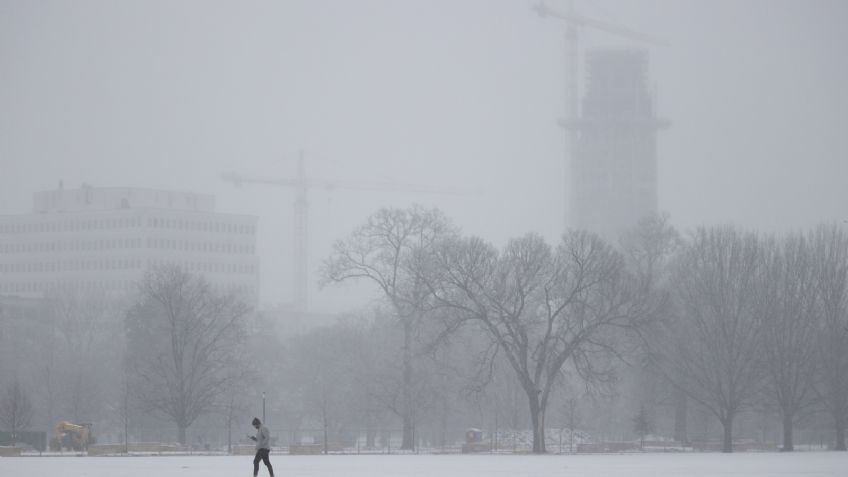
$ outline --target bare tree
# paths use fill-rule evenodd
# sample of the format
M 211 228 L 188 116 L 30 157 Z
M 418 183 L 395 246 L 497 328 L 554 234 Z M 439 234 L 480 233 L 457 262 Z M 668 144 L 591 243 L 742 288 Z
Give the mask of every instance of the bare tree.
M 641 405 L 639 411 L 633 419 L 633 431 L 640 437 L 640 450 L 644 450 L 644 437 L 654 431 L 654 427 L 649 415 L 644 405 Z
M 757 283 L 757 301 L 755 310 L 759 324 L 759 335 L 767 386 L 782 417 L 783 431 L 783 451 L 793 451 L 793 428 L 796 420 L 802 412 L 813 404 L 815 378 L 816 330 L 816 288 L 813 259 L 808 241 L 802 234 L 791 234 L 782 239 L 772 238 L 764 242 L 762 250 L 762 262 Z
M 33 410 L 31 402 L 19 380 L 15 377 L 0 398 L 0 424 L 11 432 L 13 441 L 17 438 L 17 432 L 27 428 L 30 424 L 33 414 Z
M 820 319 L 818 326 L 817 360 L 820 372 L 818 391 L 833 419 L 836 435 L 835 449 L 845 451 L 846 447 L 845 432 L 848 421 L 848 355 L 848 233 L 838 225 L 819 226 L 812 237 Z
M 671 262 L 682 245 L 682 240 L 679 234 L 670 223 L 669 215 L 665 214 L 655 214 L 643 218 L 632 228 L 626 231 L 621 237 L 620 244 L 628 266 L 636 277 L 641 286 L 653 293 L 667 293 L 670 283 Z
M 335 431 L 341 427 L 347 413 L 346 405 L 352 397 L 356 377 L 349 358 L 354 356 L 359 341 L 358 330 L 342 323 L 315 329 L 299 337 L 292 347 L 291 352 L 290 365 L 293 369 L 292 383 L 299 392 L 306 417 L 311 418 L 322 428 L 324 453 L 329 453 L 331 441 L 337 441 Z
M 415 266 L 418 251 L 427 249 L 444 237 L 454 234 L 454 229 L 442 213 L 437 210 L 414 206 L 408 209 L 383 209 L 374 214 L 346 240 L 336 243 L 331 257 L 324 263 L 322 282 L 341 282 L 354 279 L 364 279 L 376 285 L 390 305 L 403 330 L 402 404 L 400 412 L 403 423 L 402 449 L 413 449 L 414 407 L 414 340 L 416 329 L 428 308 L 429 293 L 423 283 L 419 268 Z
M 622 256 L 596 236 L 582 231 L 572 231 L 565 235 L 554 253 L 542 238 L 532 234 L 510 241 L 502 252 L 478 238 L 445 240 L 430 261 L 428 285 L 441 305 L 451 308 L 460 320 L 479 325 L 493 341 L 496 350 L 506 358 L 522 387 L 527 399 L 533 431 L 533 453 L 545 453 L 545 415 L 553 387 L 562 377 L 563 368 L 569 361 L 585 380 L 605 380 L 611 378 L 611 368 L 605 365 L 609 355 L 621 355 L 621 331 L 634 329 L 636 319 L 645 316 L 644 304 L 637 299 L 637 290 L 629 282 Z
M 223 417 L 227 430 L 227 450 L 228 454 L 232 453 L 233 436 L 232 435 L 233 425 L 244 416 L 248 408 L 245 398 L 245 389 L 249 389 L 252 382 L 258 380 L 261 376 L 256 369 L 252 369 L 247 366 L 247 357 L 245 351 L 239 347 L 234 350 L 233 359 L 227 367 L 228 376 L 225 380 L 224 388 L 216 402 L 217 411 Z M 267 423 L 263 415 L 263 424 Z
M 659 368 L 668 379 L 691 398 L 706 407 L 720 422 L 724 429 L 723 452 L 732 452 L 732 428 L 735 417 L 750 402 L 761 380 L 758 367 L 759 340 L 757 334 L 758 329 L 754 315 L 755 280 L 758 268 L 759 246 L 757 237 L 730 227 L 700 228 L 694 232 L 690 242 L 683 247 L 674 279 L 679 306 L 678 313 L 662 331 L 665 335 L 657 338 L 656 358 Z
M 336 324 L 345 335 L 346 351 L 341 363 L 330 363 L 329 367 L 336 369 L 341 365 L 343 378 L 340 384 L 346 386 L 343 392 L 345 399 L 344 405 L 345 421 L 355 420 L 359 427 L 365 429 L 367 448 L 375 449 L 377 433 L 387 416 L 394 415 L 400 416 L 402 411 L 400 397 L 403 393 L 398 391 L 402 388 L 402 361 L 399 357 L 398 338 L 398 324 L 392 315 L 379 310 L 371 310 L 366 315 L 355 317 L 347 317 L 345 322 Z M 413 385 L 413 392 L 419 388 L 417 378 Z
M 133 413 L 132 401 L 133 393 L 128 373 L 125 368 L 119 397 L 119 401 L 117 404 L 117 413 L 123 426 L 122 433 L 125 454 L 129 454 L 129 432 L 130 420 Z
M 38 414 L 38 419 L 30 425 L 37 427 L 51 427 L 54 423 L 50 414 L 52 394 L 41 387 L 42 382 L 41 377 L 45 364 L 54 351 L 54 347 L 50 341 L 54 337 L 52 321 L 46 305 L 42 300 L 19 299 L 0 297 L 0 381 L 9 384 L 18 376 L 25 376 L 29 378 L 27 382 L 34 404 L 45 411 Z M 2 398 L 4 388 L 0 387 L 0 398 Z
M 667 326 L 670 321 L 670 298 L 672 287 L 672 262 L 682 245 L 681 237 L 671 224 L 668 214 L 655 214 L 643 218 L 633 227 L 622 235 L 620 244 L 629 268 L 635 276 L 639 285 L 645 294 L 652 296 L 656 304 L 654 308 L 657 315 L 650 324 L 652 328 Z M 687 395 L 675 389 L 671 394 L 674 410 L 674 438 L 683 443 L 687 442 Z M 662 332 L 654 333 L 649 331 L 644 334 L 645 344 L 643 351 L 645 369 L 649 374 L 639 373 L 646 388 L 654 390 L 657 383 L 650 382 L 649 376 L 663 375 L 650 366 L 652 362 L 651 349 L 663 344 L 655 340 L 663 336 Z
M 150 270 L 141 283 L 139 300 L 127 314 L 128 353 L 131 370 L 137 382 L 133 387 L 140 402 L 149 409 L 169 417 L 177 426 L 179 443 L 186 443 L 186 429 L 201 415 L 211 410 L 236 374 L 231 371 L 238 362 L 238 348 L 244 341 L 244 319 L 250 308 L 232 294 L 217 294 L 203 278 L 195 276 L 178 267 L 163 267 Z
M 117 299 L 78 287 L 66 285 L 50 291 L 46 297 L 50 318 L 50 329 L 44 341 L 50 343 L 45 358 L 46 366 L 42 371 L 48 388 L 56 386 L 55 399 L 52 395 L 47 398 L 55 403 L 60 413 L 73 422 L 94 421 L 107 406 L 105 397 L 110 395 L 111 390 L 120 386 L 120 372 L 112 364 L 119 359 L 122 342 L 121 321 L 118 317 L 125 309 Z M 48 414 L 53 414 L 54 403 L 50 401 Z
M 569 453 L 574 453 L 574 437 L 575 431 L 580 422 L 580 416 L 578 412 L 579 403 L 576 397 L 569 397 L 566 401 L 566 405 L 567 423 L 569 430 Z

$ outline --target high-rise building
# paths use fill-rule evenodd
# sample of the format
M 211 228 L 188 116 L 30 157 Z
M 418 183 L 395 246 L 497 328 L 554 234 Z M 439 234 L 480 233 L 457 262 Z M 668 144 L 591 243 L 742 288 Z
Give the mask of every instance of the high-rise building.
M 668 125 L 667 121 L 659 119 L 655 116 L 654 99 L 647 82 L 648 52 L 635 50 L 598 50 L 589 53 L 587 61 L 587 87 L 582 102 L 582 114 L 578 121 L 564 124 L 577 130 L 577 140 L 574 146 L 571 166 L 572 184 L 571 206 L 573 226 L 598 233 L 610 240 L 617 240 L 621 232 L 635 224 L 643 217 L 657 212 L 657 167 L 656 130 Z
M 57 287 L 78 287 L 85 290 L 119 294 L 135 290 L 135 284 L 150 267 L 169 264 L 178 265 L 193 273 L 202 275 L 215 287 L 240 291 L 251 301 L 257 300 L 259 285 L 256 249 L 256 216 L 216 213 L 214 196 L 200 194 L 130 188 L 96 188 L 86 185 L 74 190 L 60 189 L 34 193 L 32 214 L 0 215 L 0 295 L 39 299 Z

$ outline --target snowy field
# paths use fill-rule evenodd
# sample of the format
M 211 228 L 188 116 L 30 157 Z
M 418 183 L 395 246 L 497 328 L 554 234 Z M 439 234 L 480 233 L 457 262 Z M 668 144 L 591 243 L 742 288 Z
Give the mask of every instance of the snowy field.
M 353 456 L 271 456 L 277 477 L 325 477 L 334 476 L 357 477 L 467 477 L 471 476 L 500 477 L 512 476 L 519 477 L 560 476 L 567 477 L 639 477 L 672 476 L 676 477 L 739 476 L 749 477 L 762 476 L 848 476 L 848 453 L 822 452 L 788 454 L 771 453 L 719 454 L 669 454 L 510 456 L 457 455 Z M 248 477 L 252 474 L 252 456 L 173 456 L 169 457 L 24 457 L 0 458 L 0 477 L 32 476 L 95 477 Z M 259 476 L 268 476 L 267 471 L 262 465 Z

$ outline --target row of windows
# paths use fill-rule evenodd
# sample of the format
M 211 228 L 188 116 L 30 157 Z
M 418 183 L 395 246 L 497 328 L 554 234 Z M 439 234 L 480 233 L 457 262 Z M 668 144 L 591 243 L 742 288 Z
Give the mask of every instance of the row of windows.
M 254 274 L 258 273 L 258 266 L 251 264 L 242 264 L 222 263 L 204 262 L 161 260 L 148 260 L 148 266 L 155 266 L 178 265 L 190 272 L 197 273 L 222 273 L 233 274 L 237 273 L 246 274 Z
M 256 231 L 256 225 L 236 224 L 218 221 L 180 219 L 160 217 L 149 217 L 145 220 L 140 217 L 135 217 L 125 217 L 90 219 L 68 219 L 56 221 L 40 222 L 8 223 L 0 223 L 0 233 L 10 234 L 17 233 L 39 233 L 85 231 L 130 228 L 138 228 L 144 225 L 150 228 L 204 232 L 254 235 Z
M 119 249 L 134 249 L 141 248 L 143 242 L 141 238 L 118 238 L 114 239 L 88 240 L 72 240 L 48 242 L 33 242 L 0 244 L 0 253 L 35 253 L 54 252 L 77 251 L 89 251 Z
M 0 293 L 5 294 L 32 294 L 37 293 L 42 294 L 60 289 L 76 289 L 93 291 L 108 290 L 117 290 L 126 291 L 135 290 L 137 285 L 135 281 L 127 280 L 111 280 L 109 281 L 85 281 L 63 282 L 31 282 L 9 283 L 0 283 Z
M 134 217 L 107 218 L 93 219 L 67 219 L 54 221 L 30 223 L 12 223 L 0 224 L 0 233 L 34 233 L 63 232 L 97 230 L 124 228 L 134 228 L 141 227 L 143 222 L 141 217 Z
M 159 260 L 121 259 L 88 259 L 86 260 L 69 260 L 28 263 L 0 263 L 0 273 L 42 273 L 63 272 L 125 270 L 141 269 L 149 266 L 171 264 L 175 261 Z M 242 264 L 186 261 L 175 263 L 184 267 L 189 271 L 202 273 L 253 274 L 257 273 L 257 266 L 253 264 Z
M 11 273 L 40 273 L 101 270 L 113 270 L 136 269 L 141 268 L 143 262 L 139 259 L 113 260 L 68 260 L 47 262 L 25 263 L 0 263 L 0 272 Z
M 147 238 L 147 248 L 157 249 L 174 250 L 192 252 L 205 252 L 235 254 L 255 254 L 255 245 L 207 242 L 200 242 L 170 239 Z
M 53 282 L 32 282 L 10 283 L 0 283 L 0 294 L 42 294 L 61 289 L 77 289 L 91 291 L 133 291 L 137 290 L 137 282 L 130 280 L 97 280 L 93 281 Z M 234 290 L 240 293 L 248 293 L 253 291 L 253 287 L 242 284 L 228 284 L 212 283 L 212 288 L 219 291 Z
M 151 249 L 173 250 L 195 252 L 223 253 L 232 254 L 255 254 L 255 245 L 192 241 L 160 238 L 148 238 L 144 240 L 140 238 L 116 238 L 114 239 L 86 240 L 72 240 L 51 242 L 21 243 L 12 243 L 0 244 L 0 253 L 12 254 L 17 253 L 35 253 L 76 251 L 97 251 L 123 249 L 140 249 L 143 245 Z
M 148 218 L 148 227 L 189 231 L 204 232 L 239 234 L 247 234 L 254 235 L 256 232 L 256 225 L 237 224 L 222 222 L 214 222 L 169 218 Z

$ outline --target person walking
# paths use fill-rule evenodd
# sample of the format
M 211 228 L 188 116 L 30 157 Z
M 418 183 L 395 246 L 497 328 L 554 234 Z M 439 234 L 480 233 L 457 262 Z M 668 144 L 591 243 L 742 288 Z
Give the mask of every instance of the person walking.
M 263 461 L 272 477 L 275 475 L 269 459 L 270 447 L 270 434 L 268 428 L 262 424 L 258 418 L 254 418 L 252 424 L 257 430 L 256 436 L 249 436 L 252 440 L 256 442 L 256 454 L 253 463 L 254 467 L 253 474 L 254 477 L 258 476 L 259 466 L 259 462 Z

